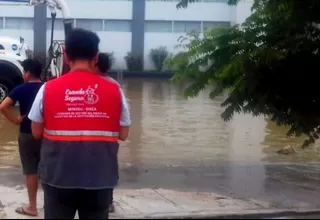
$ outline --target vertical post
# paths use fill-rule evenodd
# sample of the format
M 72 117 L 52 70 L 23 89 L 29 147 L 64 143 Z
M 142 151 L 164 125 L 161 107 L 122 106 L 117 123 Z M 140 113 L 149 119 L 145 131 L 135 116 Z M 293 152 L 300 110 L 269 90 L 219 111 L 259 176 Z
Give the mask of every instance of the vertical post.
M 131 47 L 131 51 L 133 56 L 138 57 L 140 58 L 140 62 L 141 70 L 143 70 L 144 58 L 144 44 L 145 24 L 145 10 L 146 0 L 134 0 L 136 1 L 132 1 L 132 30 Z
M 34 39 L 34 44 L 33 42 L 34 48 L 34 58 L 35 58 L 42 62 L 43 65 L 45 65 L 46 61 L 47 45 L 46 47 L 47 41 L 47 8 L 46 4 L 40 4 L 35 6 L 34 7 L 34 33 L 33 31 Z

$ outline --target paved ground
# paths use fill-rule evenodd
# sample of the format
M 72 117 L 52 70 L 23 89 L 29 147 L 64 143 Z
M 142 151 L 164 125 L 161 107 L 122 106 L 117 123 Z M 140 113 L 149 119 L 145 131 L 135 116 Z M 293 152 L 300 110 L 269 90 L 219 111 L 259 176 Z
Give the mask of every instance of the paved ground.
M 162 216 L 189 215 L 201 215 L 201 213 L 209 213 L 221 214 L 231 210 L 234 212 L 241 212 L 261 209 L 261 205 L 256 202 L 248 202 L 225 197 L 212 193 L 191 193 L 172 191 L 173 190 L 153 189 L 127 190 L 119 189 L 116 193 L 116 205 L 117 211 L 113 218 L 137 218 L 141 217 L 156 218 Z M 21 202 L 26 202 L 26 191 L 4 187 L 0 188 L 2 204 L 4 207 L 4 215 L 3 217 L 11 219 L 18 218 L 26 218 L 18 215 L 14 212 L 15 207 L 19 206 Z M 41 191 L 39 198 L 40 207 L 43 206 L 42 198 L 43 196 Z M 41 209 L 41 218 L 43 213 Z
M 235 215 L 240 214 L 271 214 L 275 212 L 293 211 L 314 211 L 320 209 L 320 165 L 316 163 L 308 164 L 269 164 L 265 165 L 257 164 L 246 165 L 232 164 L 217 164 L 213 166 L 154 167 L 122 165 L 121 172 L 121 183 L 116 191 L 117 217 L 154 217 L 182 215 L 199 217 L 205 213 L 217 216 L 223 214 Z M 26 202 L 26 194 L 22 186 L 23 182 L 19 169 L 3 169 L 0 173 L 0 185 L 1 203 L 7 218 L 18 218 L 14 213 L 14 208 L 22 202 Z M 289 212 L 284 215 L 291 216 Z
M 227 218 L 239 218 L 243 217 L 250 218 L 259 217 L 263 216 L 268 217 L 276 215 L 285 215 L 292 210 L 284 209 L 271 208 L 270 204 L 262 201 L 252 200 L 247 201 L 223 196 L 213 193 L 191 193 L 160 189 L 150 189 L 130 190 L 118 189 L 115 196 L 116 213 L 111 215 L 112 218 L 123 219 L 128 218 L 132 219 L 145 218 L 151 218 L 155 219 L 162 218 L 207 218 L 211 217 L 216 218 L 220 217 Z M 19 215 L 14 212 L 15 208 L 26 202 L 26 190 L 17 188 L 15 189 L 8 187 L 0 187 L 2 211 L 0 218 L 5 219 L 32 219 L 28 217 Z M 39 197 L 39 207 L 43 207 L 43 194 L 40 190 Z M 312 210 L 300 208 L 295 210 L 301 212 L 313 212 L 317 210 Z M 39 219 L 43 219 L 43 209 L 40 209 Z

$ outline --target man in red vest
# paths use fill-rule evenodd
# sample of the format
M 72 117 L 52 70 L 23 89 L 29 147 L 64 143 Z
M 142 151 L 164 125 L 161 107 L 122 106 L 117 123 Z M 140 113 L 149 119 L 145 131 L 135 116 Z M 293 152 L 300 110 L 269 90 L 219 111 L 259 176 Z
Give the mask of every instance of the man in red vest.
M 126 101 L 119 86 L 102 78 L 92 71 L 97 63 L 99 39 L 95 33 L 81 29 L 74 29 L 67 37 L 65 46 L 67 59 L 71 69 L 69 73 L 46 83 L 39 91 L 28 116 L 32 122 L 32 130 L 34 137 L 39 138 L 43 137 L 41 159 L 39 166 L 39 177 L 43 184 L 46 219 L 73 219 L 77 210 L 80 219 L 108 219 L 108 200 L 111 190 L 118 183 L 118 169 L 117 156 L 118 140 L 125 140 L 128 135 L 130 123 L 129 111 L 126 105 Z

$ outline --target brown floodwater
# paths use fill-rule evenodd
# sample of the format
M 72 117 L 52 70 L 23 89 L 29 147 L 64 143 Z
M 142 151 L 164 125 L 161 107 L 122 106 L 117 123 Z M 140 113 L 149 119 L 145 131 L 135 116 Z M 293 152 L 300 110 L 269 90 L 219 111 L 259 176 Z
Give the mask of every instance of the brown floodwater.
M 196 98 L 185 100 L 182 95 L 183 87 L 171 84 L 164 80 L 152 79 L 125 79 L 122 83 L 122 87 L 130 103 L 132 120 L 131 132 L 129 140 L 122 144 L 120 152 L 120 164 L 125 165 L 165 165 L 172 166 L 193 165 L 208 165 L 225 162 L 238 163 L 264 163 L 287 162 L 320 162 L 319 143 L 305 150 L 299 149 L 304 138 L 286 138 L 287 128 L 277 126 L 264 117 L 254 117 L 250 115 L 238 114 L 229 122 L 225 122 L 219 117 L 224 110 L 219 106 L 223 100 L 223 95 L 213 100 L 208 99 L 208 92 L 204 91 Z M 0 167 L 19 166 L 19 158 L 17 144 L 18 128 L 0 116 Z M 296 148 L 297 154 L 289 156 L 279 155 L 275 151 L 287 145 L 291 145 Z

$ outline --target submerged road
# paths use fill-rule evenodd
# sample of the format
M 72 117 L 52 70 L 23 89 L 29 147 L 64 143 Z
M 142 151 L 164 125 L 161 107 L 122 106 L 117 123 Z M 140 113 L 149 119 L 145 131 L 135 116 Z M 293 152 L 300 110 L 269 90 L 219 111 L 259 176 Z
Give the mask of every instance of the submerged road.
M 175 167 L 151 166 L 138 166 L 122 165 L 121 167 L 119 188 L 128 189 L 158 188 L 192 192 L 212 192 L 238 199 L 254 201 L 263 208 L 279 208 L 283 209 L 290 208 L 320 208 L 320 164 L 316 163 L 308 164 L 252 164 L 248 165 L 226 164 L 217 164 L 210 166 L 179 166 Z M 16 188 L 24 184 L 20 169 L 16 168 L 3 168 L 0 173 L 0 185 Z

